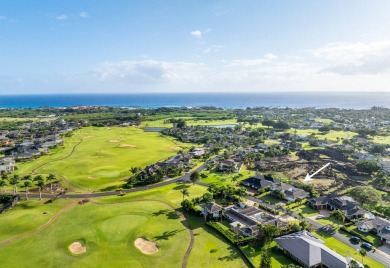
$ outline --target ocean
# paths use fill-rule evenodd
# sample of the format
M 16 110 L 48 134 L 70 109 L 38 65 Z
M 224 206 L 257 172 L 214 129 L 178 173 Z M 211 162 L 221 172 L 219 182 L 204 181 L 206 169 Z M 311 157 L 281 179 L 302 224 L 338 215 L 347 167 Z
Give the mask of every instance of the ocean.
M 315 92 L 275 92 L 271 93 L 182 93 L 114 94 L 64 94 L 32 95 L 0 95 L 0 108 L 28 108 L 51 107 L 90 106 L 134 107 L 144 107 L 148 108 L 165 107 L 177 107 L 212 106 L 226 108 L 269 107 L 280 107 L 301 108 L 306 107 L 325 108 L 366 109 L 374 106 L 378 106 L 390 108 L 390 92 Z

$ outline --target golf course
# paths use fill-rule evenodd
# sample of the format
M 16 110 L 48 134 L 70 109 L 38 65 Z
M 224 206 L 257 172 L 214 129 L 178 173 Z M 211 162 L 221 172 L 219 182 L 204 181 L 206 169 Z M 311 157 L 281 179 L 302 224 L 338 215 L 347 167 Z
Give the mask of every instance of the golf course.
M 219 235 L 203 223 L 201 219 L 186 219 L 181 213 L 179 209 L 182 196 L 180 189 L 187 187 L 191 198 L 197 197 L 206 192 L 206 188 L 198 185 L 188 186 L 174 184 L 150 190 L 128 194 L 124 196 L 112 196 L 101 198 L 91 199 L 83 204 L 79 204 L 75 199 L 59 199 L 51 203 L 44 204 L 46 200 L 23 201 L 15 207 L 15 211 L 11 211 L 2 215 L 2 224 L 0 230 L 0 257 L 4 266 L 15 267 L 60 267 L 65 265 L 69 267 L 181 267 L 184 261 L 187 267 L 199 267 L 199 260 L 211 267 L 246 267 L 237 250 L 231 246 Z M 45 216 L 45 220 L 40 219 L 31 223 L 23 229 L 11 223 L 17 221 L 31 220 L 31 214 L 38 218 Z M 10 258 L 6 256 L 24 256 L 20 258 Z M 60 207 L 66 207 L 58 213 Z M 138 241 L 147 242 L 139 245 Z M 191 250 L 187 252 L 191 244 Z
M 73 132 L 71 137 L 64 138 L 64 147 L 54 149 L 51 153 L 25 163 L 19 163 L 17 173 L 22 176 L 28 174 L 40 174 L 45 175 L 52 173 L 56 175 L 62 181 L 63 187 L 71 189 L 78 192 L 108 190 L 113 190 L 120 186 L 131 174 L 129 170 L 132 166 L 140 167 L 144 167 L 173 155 L 182 149 L 191 146 L 191 144 L 184 144 L 162 136 L 158 133 L 154 132 L 144 132 L 141 128 L 105 127 L 87 127 Z

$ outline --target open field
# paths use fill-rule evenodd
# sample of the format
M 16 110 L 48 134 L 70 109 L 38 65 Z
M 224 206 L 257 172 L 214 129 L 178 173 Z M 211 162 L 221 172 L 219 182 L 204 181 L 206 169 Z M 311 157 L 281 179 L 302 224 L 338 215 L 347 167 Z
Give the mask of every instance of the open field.
M 237 184 L 239 184 L 239 180 L 240 181 L 255 175 L 257 173 L 254 171 L 250 170 L 249 171 L 245 165 L 241 168 L 241 169 L 239 173 L 233 173 L 227 174 L 220 172 L 203 171 L 202 173 L 206 174 L 209 177 L 205 178 L 202 178 L 201 181 L 209 184 L 224 185 L 233 185 L 232 178 L 233 177 L 238 175 L 236 174 L 241 174 L 242 176 L 238 178 Z
M 157 133 L 145 132 L 138 128 L 122 128 L 118 127 L 106 128 L 88 127 L 74 132 L 73 136 L 69 138 L 65 138 L 64 148 L 54 150 L 54 153 L 26 163 L 18 163 L 18 174 L 22 175 L 31 173 L 35 169 L 35 173 L 44 174 L 53 173 L 59 176 L 63 176 L 70 182 L 70 186 L 65 183 L 64 187 L 70 187 L 75 186 L 84 190 L 97 190 L 120 185 L 122 180 L 130 175 L 129 169 L 133 166 L 144 167 L 173 155 L 182 148 L 191 146 L 191 144 L 184 144 L 162 137 Z M 77 146 L 72 154 L 72 148 L 77 145 Z M 41 166 L 43 164 L 48 162 L 48 164 Z
M 217 125 L 234 124 L 238 124 L 236 119 L 218 120 L 197 120 L 191 117 L 178 117 L 174 119 L 178 119 L 180 118 L 185 120 L 187 125 L 189 126 L 196 125 L 201 125 L 208 126 L 213 125 L 211 126 Z M 172 127 L 172 123 L 164 123 L 165 119 L 160 119 L 162 120 L 146 121 L 142 122 L 141 127 Z

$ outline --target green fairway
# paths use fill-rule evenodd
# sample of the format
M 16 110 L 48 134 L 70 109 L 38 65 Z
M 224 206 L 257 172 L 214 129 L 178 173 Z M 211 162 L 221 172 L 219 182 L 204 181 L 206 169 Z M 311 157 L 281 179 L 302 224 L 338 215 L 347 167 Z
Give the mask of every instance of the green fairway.
M 189 243 L 189 232 L 181 222 L 172 209 L 162 203 L 149 201 L 142 201 L 138 202 L 110 204 L 101 205 L 90 203 L 79 205 L 71 210 L 63 213 L 54 223 L 41 232 L 6 245 L 0 248 L 0 258 L 2 258 L 2 265 L 12 267 L 61 267 L 66 263 L 66 267 L 154 267 L 158 265 L 162 267 L 179 267 Z M 134 246 L 134 241 L 140 237 L 156 242 L 159 250 L 156 254 L 146 255 Z M 86 253 L 76 256 L 71 253 L 68 248 L 74 241 L 79 241 L 88 248 Z M 23 258 L 10 258 L 6 256 L 23 256 Z
M 53 173 L 60 177 L 63 176 L 69 183 L 65 183 L 63 187 L 87 190 L 113 189 L 123 183 L 123 179 L 127 178 L 131 173 L 128 171 L 132 166 L 143 167 L 173 155 L 182 148 L 191 146 L 191 144 L 182 144 L 166 138 L 157 133 L 145 132 L 141 129 L 132 127 L 128 128 L 112 127 L 114 128 L 105 128 L 89 127 L 75 131 L 72 137 L 65 139 L 64 148 L 54 150 L 54 153 L 26 163 L 19 163 L 18 173 L 22 175 L 30 173 L 35 169 L 36 173 L 44 174 Z M 76 146 L 73 153 L 71 151 Z
M 75 200 L 60 199 L 55 202 L 47 204 L 44 204 L 44 201 L 39 201 L 35 199 L 33 200 L 20 202 L 11 210 L 7 211 L 0 216 L 0 242 L 15 236 L 29 232 L 41 226 L 46 223 L 62 208 L 69 204 L 76 202 Z

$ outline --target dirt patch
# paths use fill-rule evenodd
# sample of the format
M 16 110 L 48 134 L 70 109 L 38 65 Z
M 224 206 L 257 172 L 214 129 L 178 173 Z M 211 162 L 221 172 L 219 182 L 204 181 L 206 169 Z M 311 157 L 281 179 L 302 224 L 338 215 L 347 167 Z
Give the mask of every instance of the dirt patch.
M 85 136 L 82 138 L 86 139 L 91 138 L 94 136 L 90 135 Z
M 152 242 L 142 238 L 137 238 L 134 242 L 134 244 L 142 253 L 147 254 L 154 254 L 158 252 L 158 248 L 156 243 Z
M 182 148 L 179 146 L 174 146 L 172 147 L 167 148 L 164 150 L 169 151 L 179 150 Z
M 86 247 L 85 247 L 79 242 L 77 241 L 73 243 L 69 246 L 69 249 L 72 253 L 77 255 L 80 254 L 85 253 L 86 251 Z
M 130 148 L 138 147 L 136 145 L 130 144 L 122 144 L 118 146 L 121 147 L 132 147 Z
M 108 142 L 115 143 L 116 143 L 120 141 L 121 140 L 115 139 L 111 140 Z
M 89 176 L 88 179 L 96 179 L 96 176 Z

